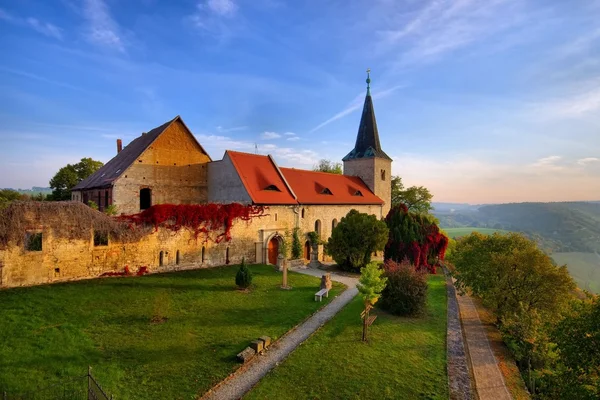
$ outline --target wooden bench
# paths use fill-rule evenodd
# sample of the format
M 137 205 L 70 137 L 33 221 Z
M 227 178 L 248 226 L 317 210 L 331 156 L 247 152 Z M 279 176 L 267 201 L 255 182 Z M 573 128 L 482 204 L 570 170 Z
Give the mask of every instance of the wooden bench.
M 322 301 L 322 298 L 324 294 L 327 298 L 328 296 L 329 289 L 323 288 L 325 289 L 322 289 L 315 294 L 315 301 L 317 301 L 317 297 L 319 301 Z

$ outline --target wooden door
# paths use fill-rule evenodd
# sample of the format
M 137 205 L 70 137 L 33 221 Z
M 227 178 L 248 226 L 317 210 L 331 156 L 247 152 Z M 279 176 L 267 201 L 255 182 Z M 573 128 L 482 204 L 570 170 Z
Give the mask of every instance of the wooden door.
M 276 265 L 279 252 L 279 242 L 277 238 L 273 238 L 269 241 L 268 246 L 268 260 L 270 264 Z

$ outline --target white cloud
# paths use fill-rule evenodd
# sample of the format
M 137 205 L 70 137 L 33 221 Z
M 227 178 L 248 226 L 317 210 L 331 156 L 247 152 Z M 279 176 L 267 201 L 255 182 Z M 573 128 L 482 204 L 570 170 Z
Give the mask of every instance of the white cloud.
M 50 23 L 41 21 L 36 18 L 31 17 L 25 18 L 21 18 L 10 14 L 4 10 L 0 9 L 0 20 L 4 20 L 15 25 L 23 26 L 28 27 L 43 35 L 57 39 L 62 41 L 62 29 Z
M 296 141 L 300 140 L 300 138 L 296 136 L 292 136 L 294 137 L 288 137 L 287 140 L 290 141 Z
M 218 132 L 226 133 L 231 132 L 246 130 L 249 127 L 245 126 L 241 126 L 228 128 L 225 128 L 221 126 L 217 126 L 216 128 Z
M 286 132 L 284 133 L 283 134 L 283 135 L 288 136 L 295 136 L 296 134 L 292 132 Z
M 210 11 L 218 15 L 228 17 L 233 16 L 237 12 L 238 6 L 231 0 L 208 0 L 205 5 Z
M 91 42 L 102 46 L 115 49 L 121 52 L 125 52 L 125 46 L 121 37 L 120 28 L 115 20 L 111 17 L 109 9 L 106 3 L 102 0 L 84 0 L 83 15 L 87 21 L 86 32 L 87 39 Z
M 534 167 L 553 167 L 557 165 L 555 164 L 563 158 L 560 156 L 549 156 L 537 160 L 535 163 L 531 164 Z
M 378 31 L 382 39 L 378 46 L 381 52 L 392 52 L 399 55 L 398 64 L 405 65 L 434 61 L 446 54 L 491 36 L 509 28 L 521 22 L 526 17 L 518 9 L 520 2 L 516 0 L 489 0 L 485 1 L 471 0 L 434 0 L 427 2 L 416 2 L 412 4 L 424 5 L 413 13 L 406 13 L 405 7 L 397 7 L 393 2 L 383 8 L 386 18 L 382 21 L 388 21 L 390 29 Z
M 577 164 L 583 166 L 585 166 L 594 163 L 600 162 L 600 158 L 594 157 L 586 157 L 588 158 L 584 158 L 577 160 Z
M 271 132 L 267 131 L 261 134 L 261 139 L 267 140 L 270 139 L 276 139 L 281 137 L 281 135 L 275 132 Z
M 329 124 L 342 118 L 361 108 L 364 103 L 364 94 L 358 94 L 355 98 L 348 106 L 347 108 L 343 110 L 336 114 L 332 117 L 310 130 L 310 134 Z M 375 99 L 383 98 L 394 92 L 396 90 L 400 88 L 405 87 L 405 85 L 397 85 L 391 88 L 377 93 L 372 96 L 374 100 Z

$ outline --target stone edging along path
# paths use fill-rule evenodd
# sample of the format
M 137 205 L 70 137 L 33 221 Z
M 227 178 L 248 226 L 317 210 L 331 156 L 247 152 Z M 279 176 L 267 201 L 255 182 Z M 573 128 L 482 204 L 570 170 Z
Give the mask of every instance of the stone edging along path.
M 447 366 L 448 374 L 449 400 L 466 400 L 475 398 L 472 391 L 468 359 L 466 354 L 460 318 L 460 314 L 454 285 L 449 274 L 445 271 L 446 277 L 447 299 Z
M 358 279 L 331 273 L 331 280 L 346 284 L 349 288 L 339 295 L 326 306 L 314 314 L 302 323 L 286 333 L 274 343 L 268 349 L 263 355 L 258 355 L 246 365 L 241 367 L 227 378 L 201 397 L 202 400 L 232 400 L 241 398 L 273 368 L 286 358 L 290 353 L 336 314 L 358 294 L 356 286 Z M 325 273 L 325 271 L 310 269 L 297 269 L 296 272 L 319 277 Z

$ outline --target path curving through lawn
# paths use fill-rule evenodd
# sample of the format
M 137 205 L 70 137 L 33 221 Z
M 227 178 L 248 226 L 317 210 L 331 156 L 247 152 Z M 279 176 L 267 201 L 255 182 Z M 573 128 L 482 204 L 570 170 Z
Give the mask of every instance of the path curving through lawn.
M 259 355 L 246 366 L 239 369 L 227 379 L 205 394 L 201 400 L 232 400 L 241 398 L 273 368 L 281 362 L 304 341 L 334 316 L 358 294 L 356 286 L 358 279 L 333 273 L 331 273 L 331 279 L 349 286 L 347 290 L 337 297 L 326 306 L 295 328 L 287 333 L 271 346 L 264 355 Z M 326 273 L 320 270 L 312 269 L 293 269 L 297 272 L 318 277 Z

